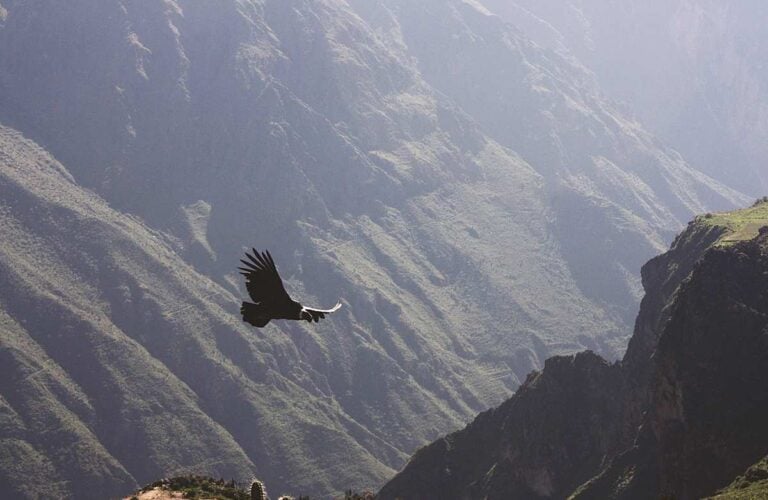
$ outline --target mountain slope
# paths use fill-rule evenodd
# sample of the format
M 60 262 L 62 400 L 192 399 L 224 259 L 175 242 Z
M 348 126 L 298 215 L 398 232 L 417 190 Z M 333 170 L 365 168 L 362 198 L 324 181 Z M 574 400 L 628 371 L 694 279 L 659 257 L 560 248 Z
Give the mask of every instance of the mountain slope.
M 691 164 L 715 178 L 750 194 L 761 195 L 768 189 L 768 174 L 764 166 L 768 151 L 763 140 L 768 126 L 768 108 L 765 104 L 768 87 L 768 74 L 761 63 L 768 53 L 768 38 L 763 20 L 768 12 L 765 3 L 755 0 L 727 4 L 709 0 L 635 1 L 619 4 L 599 1 L 482 0 L 484 5 L 502 18 L 518 27 L 538 43 L 576 60 L 591 70 L 605 93 L 618 100 L 650 130 L 681 152 Z
M 540 373 L 534 372 L 512 398 L 496 408 L 481 414 L 464 429 L 449 435 L 417 451 L 405 468 L 386 484 L 379 494 L 380 498 L 462 498 L 563 498 L 600 469 L 604 458 L 620 450 L 618 438 L 621 434 L 622 408 L 619 402 L 623 400 L 624 383 L 620 367 L 608 363 L 593 353 L 588 351 L 572 356 L 550 358 Z
M 768 457 L 761 460 L 747 469 L 744 474 L 738 477 L 728 486 L 719 491 L 718 494 L 710 498 L 721 500 L 747 500 L 751 498 L 757 498 L 768 495 Z
M 168 472 L 215 472 L 221 476 L 245 478 L 257 473 L 272 478 L 277 488 L 289 482 L 278 478 L 285 471 L 311 480 L 290 479 L 293 488 L 330 488 L 338 481 L 373 483 L 390 471 L 382 462 L 398 463 L 399 453 L 358 425 L 308 381 L 306 370 L 291 361 L 297 356 L 293 344 L 266 338 L 239 322 L 236 298 L 183 263 L 160 236 L 132 217 L 113 211 L 104 201 L 75 185 L 65 169 L 37 146 L 6 127 L 0 130 L 0 181 L 3 242 L 0 248 L 0 300 L 2 372 L 0 390 L 3 412 L 0 478 L 3 494 L 34 497 L 42 491 L 89 498 L 119 495 Z M 336 456 L 355 457 L 338 470 Z
M 76 0 L 69 2 L 4 2 L 5 12 L 0 29 L 0 120 L 38 143 L 65 165 L 76 183 L 96 193 L 120 213 L 141 218 L 145 226 L 127 226 L 123 238 L 143 247 L 148 226 L 186 263 L 184 283 L 205 283 L 200 292 L 190 292 L 143 252 L 123 268 L 123 279 L 145 281 L 171 298 L 157 306 L 171 318 L 137 323 L 121 304 L 140 292 L 115 293 L 110 283 L 93 280 L 93 293 L 112 297 L 107 319 L 137 338 L 159 330 L 168 341 L 147 350 L 205 401 L 204 413 L 229 432 L 241 450 L 268 484 L 325 493 L 344 487 L 378 485 L 414 449 L 504 399 L 548 356 L 590 347 L 614 359 L 623 351 L 639 296 L 638 265 L 659 251 L 693 213 L 731 207 L 745 197 L 697 172 L 606 103 L 585 72 L 465 2 L 226 1 L 218 3 L 153 0 L 139 4 L 114 1 Z M 234 306 L 245 293 L 234 271 L 244 248 L 270 248 L 291 292 L 307 302 L 325 304 L 342 297 L 346 307 L 330 321 L 315 327 L 277 322 L 260 331 L 243 329 Z M 181 359 L 189 340 L 213 334 L 183 359 L 229 360 L 248 376 L 244 382 L 211 361 L 203 377 Z M 89 251 L 72 254 L 98 267 L 113 266 L 112 241 L 95 234 L 104 246 L 93 249 L 85 236 L 77 242 Z M 207 302 L 229 304 L 202 325 L 188 315 Z M 171 472 L 184 454 L 182 449 L 156 461 L 156 469 Z M 472 43 L 446 53 L 437 45 L 454 35 Z M 34 311 L 21 302 L 8 315 L 20 325 Z M 246 431 L 256 420 L 270 426 L 263 433 Z M 34 215 L 24 230 L 38 236 Z M 282 422 L 287 406 L 298 423 Z M 61 221 L 39 226 L 47 234 Z M 312 400 L 309 410 L 292 404 Z
M 765 294 L 768 289 L 768 204 L 764 204 L 720 218 L 737 225 L 746 219 L 762 228 L 759 236 L 744 242 L 746 234 L 754 235 L 755 229 L 734 240 L 738 232 L 731 232 L 702 257 L 688 280 L 683 283 L 673 304 L 669 322 L 664 326 L 654 358 L 654 371 L 650 383 L 651 398 L 634 446 L 617 458 L 607 469 L 577 492 L 574 498 L 604 498 L 607 492 L 620 498 L 643 498 L 650 492 L 686 499 L 713 494 L 765 455 L 768 445 L 768 434 L 763 423 L 768 416 L 768 382 L 764 369 L 768 353 L 768 308 Z
M 676 152 L 662 146 L 638 124 L 619 113 L 601 94 L 600 88 L 592 82 L 589 73 L 552 52 L 542 50 L 510 26 L 468 2 L 389 2 L 384 2 L 396 18 L 403 41 L 416 59 L 421 76 L 437 91 L 450 97 L 461 109 L 472 117 L 489 137 L 520 154 L 543 177 L 554 221 L 551 229 L 579 289 L 589 299 L 603 306 L 628 332 L 641 294 L 635 273 L 648 258 L 662 251 L 678 229 L 704 206 L 726 208 L 723 198 L 728 196 L 717 183 L 689 167 Z
M 523 303 L 529 288 L 556 290 L 601 319 L 580 331 L 610 335 L 605 345 L 589 344 L 616 356 L 621 350 L 639 300 L 638 280 L 633 270 L 658 251 L 693 214 L 746 202 L 743 198 L 690 169 L 674 152 L 659 149 L 645 132 L 606 106 L 584 72 L 528 43 L 524 37 L 462 2 L 372 2 L 300 4 L 291 2 L 229 2 L 216 10 L 193 2 L 152 2 L 141 9 L 81 0 L 60 11 L 19 5 L 9 11 L 0 43 L 10 47 L 25 43 L 24 23 L 53 23 L 52 39 L 36 40 L 34 54 L 9 51 L 2 56 L 3 120 L 39 141 L 69 167 L 77 179 L 116 205 L 183 239 L 189 260 L 217 280 L 227 273 L 246 239 L 267 242 L 289 258 L 292 271 L 301 267 L 293 249 L 319 252 L 339 244 L 355 249 L 371 228 L 385 234 L 391 230 L 380 218 L 394 216 L 410 227 L 440 226 L 451 232 L 450 219 L 497 195 L 507 207 L 499 219 L 486 209 L 477 214 L 497 229 L 505 219 L 525 229 L 506 241 L 489 243 L 497 249 L 528 241 L 539 247 L 551 240 L 564 272 L 537 271 L 550 285 L 530 287 L 486 269 L 480 271 L 498 284 L 504 303 Z M 464 233 L 437 235 L 428 230 L 402 234 L 401 258 L 389 265 L 375 264 L 388 274 L 417 268 L 419 257 L 407 258 L 415 246 L 430 264 L 450 246 L 463 259 L 479 263 L 490 259 L 484 252 L 473 253 Z M 518 188 L 493 194 L 472 188 L 490 168 Z M 547 306 L 546 313 L 560 324 L 531 326 L 544 337 L 564 329 L 574 317 Z M 202 200 L 209 208 L 205 238 L 191 227 L 189 209 Z M 56 79 L 64 82 L 53 90 L 41 75 L 52 71 L 45 58 L 68 62 Z M 417 302 L 445 311 L 450 306 L 422 285 Z M 436 268 L 442 274 L 473 268 L 451 261 Z M 78 44 L 93 39 L 105 50 L 82 54 Z M 519 305 L 531 322 L 544 316 L 524 303 Z M 473 42 L 445 51 L 453 35 Z M 606 241 L 604 256 L 595 254 L 593 240 Z M 508 269 L 518 267 L 513 252 L 504 251 Z M 511 154 L 510 149 L 520 154 L 540 178 Z M 486 330 L 494 325 L 475 317 L 471 321 Z M 472 292 L 461 297 L 487 305 Z M 523 268 L 539 260 L 522 255 Z M 508 316 L 498 308 L 489 309 L 492 317 Z M 541 339 L 548 349 L 563 340 Z M 552 296 L 536 302 L 545 305 L 560 301 Z M 587 221 L 596 226 L 576 230 Z
M 633 340 L 623 362 L 611 365 L 590 352 L 548 360 L 543 370 L 531 374 L 515 396 L 497 408 L 480 415 L 471 425 L 418 451 L 406 467 L 380 491 L 380 498 L 509 498 L 562 498 L 574 493 L 573 498 L 647 498 L 652 495 L 691 499 L 714 493 L 766 454 L 768 439 L 763 424 L 767 414 L 765 363 L 768 358 L 766 339 L 768 316 L 765 299 L 768 232 L 763 226 L 768 227 L 768 202 L 746 210 L 696 220 L 678 239 L 670 253 L 655 259 L 644 268 L 647 290 Z M 679 273 L 655 273 L 662 267 L 686 270 Z M 656 329 L 655 341 L 643 339 Z

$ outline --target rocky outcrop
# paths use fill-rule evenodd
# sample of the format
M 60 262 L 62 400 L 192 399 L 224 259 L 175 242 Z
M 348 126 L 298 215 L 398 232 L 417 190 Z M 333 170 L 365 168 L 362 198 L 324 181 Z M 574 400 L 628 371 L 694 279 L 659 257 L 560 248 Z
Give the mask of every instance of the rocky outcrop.
M 762 498 L 768 498 L 768 455 L 761 460 L 747 469 L 745 473 L 736 478 L 730 485 L 718 491 L 716 495 L 710 498 L 720 500 L 750 500 Z
M 649 262 L 642 270 L 646 291 L 630 348 L 621 363 L 610 365 L 592 353 L 548 360 L 542 372 L 531 374 L 516 395 L 496 409 L 482 414 L 463 430 L 442 439 L 417 452 L 403 471 L 381 489 L 381 498 L 424 498 L 435 492 L 439 498 L 559 498 L 644 498 L 662 496 L 687 499 L 715 493 L 768 451 L 768 379 L 765 368 L 768 358 L 768 230 L 754 230 L 761 223 L 768 225 L 768 203 L 711 222 L 699 217 L 680 235 L 669 252 Z M 749 240 L 732 242 L 725 237 L 749 228 Z
M 561 498 L 599 470 L 605 458 L 616 453 L 624 431 L 621 427 L 624 384 L 620 366 L 608 362 L 588 351 L 576 355 L 550 358 L 541 372 L 532 373 L 514 397 L 499 407 L 484 413 L 463 430 L 447 436 L 418 451 L 404 470 L 384 487 L 379 494 L 380 498 L 418 499 L 423 498 Z
M 646 498 L 649 492 L 675 498 L 688 499 L 699 498 L 727 485 L 738 474 L 765 455 L 768 445 L 768 378 L 765 367 L 768 362 L 768 230 L 757 238 L 728 247 L 715 247 L 706 254 L 680 289 L 674 302 L 668 323 L 664 327 L 653 362 L 653 373 L 649 390 L 651 396 L 635 446 L 577 494 L 575 498 L 608 498 L 607 494 L 620 498 Z
M 679 498 L 697 498 L 727 484 L 732 478 L 768 452 L 768 362 L 768 233 L 756 239 L 727 248 L 716 248 L 709 252 L 681 290 L 672 317 L 663 334 L 658 348 L 649 423 L 660 445 L 659 469 L 661 493 Z

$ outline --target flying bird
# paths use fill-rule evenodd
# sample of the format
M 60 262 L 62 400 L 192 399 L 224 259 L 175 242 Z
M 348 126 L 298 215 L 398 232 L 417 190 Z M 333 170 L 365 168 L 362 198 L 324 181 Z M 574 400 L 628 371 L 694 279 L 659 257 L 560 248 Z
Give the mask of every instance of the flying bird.
M 292 299 L 286 291 L 269 251 L 259 253 L 254 247 L 252 255 L 246 252 L 247 260 L 241 260 L 244 266 L 238 268 L 246 280 L 246 288 L 253 302 L 243 302 L 240 311 L 244 321 L 257 327 L 263 327 L 272 319 L 304 320 L 308 322 L 316 322 L 341 308 L 340 302 L 330 309 L 318 309 L 306 307 Z

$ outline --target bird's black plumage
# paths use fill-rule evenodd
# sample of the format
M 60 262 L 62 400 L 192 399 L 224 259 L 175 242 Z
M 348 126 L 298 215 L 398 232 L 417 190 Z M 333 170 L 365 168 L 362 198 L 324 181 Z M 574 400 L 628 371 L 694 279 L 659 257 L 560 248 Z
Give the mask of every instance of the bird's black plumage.
M 246 252 L 247 260 L 241 260 L 243 267 L 238 268 L 246 280 L 246 288 L 253 302 L 242 302 L 241 313 L 245 322 L 258 327 L 264 327 L 271 319 L 284 319 L 312 321 L 317 322 L 328 314 L 336 311 L 341 307 L 341 303 L 337 303 L 332 309 L 322 309 L 308 308 L 293 300 L 286 291 L 271 255 L 268 251 L 260 253 L 253 248 L 253 255 Z

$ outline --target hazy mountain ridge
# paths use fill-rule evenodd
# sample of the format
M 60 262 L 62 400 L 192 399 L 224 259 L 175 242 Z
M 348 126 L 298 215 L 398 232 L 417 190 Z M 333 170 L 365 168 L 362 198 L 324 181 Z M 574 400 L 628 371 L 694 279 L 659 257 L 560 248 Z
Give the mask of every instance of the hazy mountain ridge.
M 554 53 L 541 50 L 511 27 L 466 2 L 385 2 L 397 18 L 402 38 L 416 58 L 421 75 L 434 89 L 452 98 L 491 138 L 520 154 L 544 179 L 553 219 L 553 236 L 562 244 L 562 253 L 574 275 L 574 279 L 585 296 L 605 308 L 617 323 L 631 325 L 640 296 L 640 286 L 633 274 L 651 256 L 663 250 L 669 240 L 693 214 L 700 213 L 703 206 L 723 205 L 724 199 L 736 195 L 688 166 L 676 152 L 666 149 L 636 123 L 624 117 L 608 103 L 587 72 Z M 596 248 L 592 239 L 583 236 L 593 231 L 609 244 Z M 584 212 L 590 215 L 573 220 Z
M 500 17 L 517 26 L 538 43 L 577 61 L 591 70 L 605 93 L 618 100 L 650 130 L 682 153 L 691 164 L 715 178 L 748 193 L 759 195 L 768 188 L 768 179 L 765 167 L 766 152 L 764 139 L 768 125 L 768 109 L 765 105 L 768 75 L 762 62 L 768 53 L 763 20 L 768 12 L 763 1 L 747 1 L 730 4 L 708 0 L 636 1 L 620 4 L 589 0 L 560 1 L 483 0 L 483 4 Z
M 408 464 L 378 495 L 382 498 L 422 498 L 432 496 L 444 498 L 646 498 L 659 495 L 693 499 L 712 494 L 766 454 L 768 439 L 763 426 L 768 410 L 764 364 L 767 356 L 765 282 L 768 248 L 768 201 L 749 209 L 695 220 L 676 241 L 671 251 L 648 262 L 643 271 L 646 294 L 627 355 L 621 363 L 610 364 L 591 352 L 548 359 L 542 372 L 533 372 L 514 396 L 499 407 L 482 414 L 467 427 L 418 451 Z M 728 489 L 737 496 L 739 487 L 759 489 L 762 469 L 757 463 L 751 472 Z
M 122 279 L 148 283 L 119 293 L 91 276 L 91 295 L 110 294 L 108 320 L 155 347 L 147 351 L 199 396 L 200 419 L 231 434 L 223 453 L 248 458 L 267 483 L 315 492 L 380 483 L 417 447 L 503 399 L 549 355 L 591 347 L 617 357 L 626 342 L 627 318 L 639 298 L 636 271 L 693 214 L 742 202 L 744 197 L 691 170 L 674 152 L 659 149 L 648 134 L 606 107 L 584 71 L 530 44 L 523 36 L 464 3 L 229 1 L 216 5 L 191 1 L 132 3 L 78 0 L 67 4 L 4 2 L 8 13 L 1 28 L 0 120 L 39 142 L 68 168 L 76 182 L 96 192 L 117 210 L 140 217 L 146 223 L 126 228 L 119 245 L 143 245 L 148 232 L 167 242 L 168 262 L 145 269 L 140 252 L 123 267 Z M 311 328 L 280 323 L 260 332 L 242 327 L 235 313 L 242 290 L 234 270 L 245 244 L 271 249 L 292 293 L 321 306 L 343 297 L 346 307 L 331 321 Z M 119 306 L 132 294 L 158 294 L 153 326 L 174 332 L 161 343 Z M 501 55 L 515 74 L 513 97 L 500 85 L 485 93 L 482 84 L 503 79 L 481 54 L 489 46 Z M 473 53 L 435 51 L 432 44 L 453 32 L 481 41 Z M 156 469 L 208 464 L 211 457 L 193 453 L 187 461 L 183 450 L 155 460 Z M 106 239 L 104 248 L 87 245 L 77 256 L 101 269 L 113 243 Z M 296 407 L 291 422 L 280 422 L 291 401 L 305 401 L 323 423 L 318 427 Z M 173 300 L 162 298 L 178 260 L 173 251 L 194 267 L 173 283 Z M 204 357 L 211 381 L 195 374 L 183 359 Z M 449 79 L 443 72 L 454 62 L 467 66 Z M 20 322 L 30 311 L 18 306 L 11 318 Z M 191 338 L 207 338 L 184 357 Z M 249 425 L 266 420 L 265 430 L 251 434 Z M 204 292 L 186 289 L 202 278 Z M 176 322 L 175 310 L 196 318 Z M 498 108 L 489 121 L 480 118 L 490 108 Z M 606 280 L 592 284 L 596 269 Z M 33 217 L 26 230 L 36 236 Z M 81 279 L 63 274 L 66 284 Z M 235 471 L 251 470 L 246 460 Z

